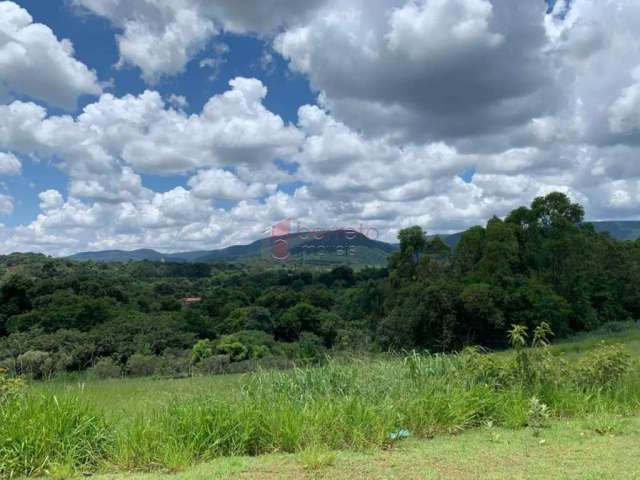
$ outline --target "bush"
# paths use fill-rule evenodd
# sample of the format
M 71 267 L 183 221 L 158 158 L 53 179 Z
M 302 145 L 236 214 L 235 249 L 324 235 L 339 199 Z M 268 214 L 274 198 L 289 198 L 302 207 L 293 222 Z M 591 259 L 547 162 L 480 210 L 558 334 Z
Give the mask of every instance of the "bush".
M 126 370 L 129 375 L 142 377 L 143 376 L 151 376 L 156 374 L 160 370 L 161 362 L 160 358 L 152 355 L 134 354 L 127 360 Z
M 225 336 L 220 339 L 216 346 L 217 353 L 230 356 L 232 362 L 238 362 L 247 359 L 249 354 L 249 349 L 233 335 Z
M 624 322 L 620 321 L 612 321 L 605 323 L 596 330 L 601 333 L 621 333 L 627 331 L 635 326 L 633 321 L 628 321 Z
M 11 376 L 16 376 L 17 374 L 17 364 L 15 359 L 13 358 L 7 358 L 5 359 L 0 361 L 0 370 L 4 371 L 6 375 Z
M 196 365 L 196 369 L 198 373 L 207 374 L 220 374 L 225 373 L 227 369 L 231 362 L 231 357 L 228 355 L 213 355 L 203 359 Z
M 550 416 L 550 414 L 548 406 L 540 401 L 536 396 L 530 398 L 529 405 L 529 409 L 527 413 L 528 418 L 527 422 L 528 426 L 537 429 L 547 426 Z
M 0 367 L 0 404 L 14 397 L 21 392 L 22 388 L 24 385 L 21 379 L 13 378 L 9 378 L 7 375 L 7 371 Z
M 185 351 L 183 352 L 166 352 L 162 355 L 160 365 L 159 373 L 165 376 L 178 377 L 188 376 L 191 371 L 191 356 L 189 351 Z
M 334 351 L 353 352 L 363 352 L 370 351 L 372 346 L 371 337 L 365 332 L 357 328 L 351 327 L 338 330 L 334 347 L 333 346 Z
M 497 357 L 480 352 L 477 348 L 468 347 L 463 353 L 464 370 L 466 377 L 470 379 L 472 383 L 478 383 L 490 385 L 495 388 L 506 386 L 511 382 L 511 370 L 505 361 L 500 361 Z
M 196 365 L 201 362 L 201 361 L 214 355 L 214 346 L 212 342 L 207 339 L 203 339 L 205 340 L 200 340 L 193 346 L 192 351 L 192 364 Z
M 24 375 L 28 375 L 35 379 L 46 379 L 52 377 L 56 371 L 56 362 L 50 353 L 41 351 L 29 351 L 17 357 L 17 363 L 19 372 Z
M 579 386 L 584 387 L 608 388 L 618 383 L 622 376 L 629 371 L 631 364 L 631 358 L 623 345 L 603 345 L 602 346 L 580 358 L 575 368 L 575 377 Z
M 242 360 L 242 361 L 230 363 L 225 370 L 225 374 L 243 374 L 247 373 L 254 372 L 258 369 L 258 362 L 255 360 Z
M 259 359 L 265 357 L 274 351 L 276 347 L 276 343 L 273 336 L 264 332 L 255 330 L 249 330 L 245 331 L 240 331 L 223 338 L 228 342 L 237 341 L 247 348 L 246 359 Z
M 120 377 L 122 373 L 122 370 L 119 364 L 117 364 L 112 358 L 108 357 L 99 360 L 92 369 L 96 376 L 101 379 L 114 378 Z

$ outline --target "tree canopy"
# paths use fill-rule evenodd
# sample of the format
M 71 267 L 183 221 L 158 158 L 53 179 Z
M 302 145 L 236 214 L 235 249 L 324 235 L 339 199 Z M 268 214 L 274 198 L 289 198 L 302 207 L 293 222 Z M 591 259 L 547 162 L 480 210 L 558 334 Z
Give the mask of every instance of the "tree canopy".
M 501 349 L 513 323 L 532 330 L 545 323 L 559 336 L 595 329 L 607 322 L 640 319 L 640 241 L 617 241 L 584 223 L 584 208 L 557 192 L 535 199 L 530 206 L 516 209 L 503 219 L 496 217 L 463 233 L 454 252 L 437 236 L 430 236 L 418 225 L 399 231 L 399 248 L 388 257 L 388 268 L 354 270 L 349 267 L 304 269 L 262 268 L 229 264 L 209 265 L 170 265 L 145 261 L 113 264 L 80 263 L 38 255 L 16 254 L 0 257 L 0 367 L 41 376 L 56 370 L 83 370 L 99 363 L 102 371 L 148 372 L 165 364 L 198 365 L 210 372 L 236 364 L 279 358 L 294 360 L 320 359 L 326 350 L 349 349 L 383 350 L 396 349 L 456 350 L 472 344 Z M 195 302 L 184 302 L 187 297 L 199 299 Z M 164 364 L 149 357 L 165 358 Z

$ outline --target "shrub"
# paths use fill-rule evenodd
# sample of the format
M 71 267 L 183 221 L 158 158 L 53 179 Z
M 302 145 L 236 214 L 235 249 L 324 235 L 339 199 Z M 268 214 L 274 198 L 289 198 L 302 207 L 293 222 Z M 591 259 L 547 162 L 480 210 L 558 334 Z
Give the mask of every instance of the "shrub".
M 247 349 L 246 359 L 259 359 L 264 357 L 271 353 L 276 347 L 276 343 L 273 336 L 264 332 L 255 330 L 247 330 L 243 331 L 240 331 L 228 336 L 222 338 L 228 343 L 236 340 L 246 347 Z
M 225 373 L 227 369 L 231 362 L 231 359 L 229 355 L 213 355 L 202 360 L 196 365 L 196 369 L 199 373 L 206 374 L 220 374 Z
M 507 363 L 492 355 L 484 354 L 477 348 L 470 347 L 464 350 L 462 357 L 465 375 L 473 383 L 487 384 L 495 388 L 499 388 L 509 385 L 511 381 L 511 370 Z
M 231 361 L 236 362 L 247 359 L 249 353 L 249 349 L 233 335 L 225 336 L 220 339 L 216 346 L 217 353 L 230 356 Z
M 161 360 L 159 357 L 152 355 L 134 354 L 127 360 L 126 370 L 129 375 L 136 376 L 150 376 L 154 375 L 160 370 Z
M 623 345 L 603 345 L 596 349 L 586 354 L 579 360 L 575 368 L 575 378 L 579 386 L 584 387 L 600 387 L 607 388 L 616 384 L 620 379 L 629 369 L 631 365 L 631 358 Z
M 1 368 L 0 369 L 0 404 L 14 397 L 21 391 L 24 384 L 21 379 L 13 378 L 9 378 L 7 375 L 7 371 Z
M 120 365 L 115 362 L 112 358 L 109 357 L 98 360 L 92 370 L 98 378 L 104 379 L 111 378 L 116 378 L 121 376 L 122 372 Z
M 21 374 L 30 376 L 35 379 L 44 379 L 52 377 L 56 370 L 56 361 L 50 353 L 41 351 L 29 351 L 17 357 L 17 362 L 18 368 Z
M 162 355 L 160 364 L 159 373 L 166 376 L 186 376 L 190 374 L 191 370 L 191 358 L 189 350 L 184 352 L 178 352 L 170 353 L 166 352 Z
M 354 352 L 365 352 L 371 350 L 372 343 L 371 338 L 367 333 L 362 331 L 357 328 L 351 326 L 346 328 L 340 329 L 337 332 L 335 343 L 333 347 L 333 351 Z
M 214 355 L 214 346 L 212 342 L 207 339 L 203 339 L 205 340 L 200 340 L 193 346 L 192 351 L 192 364 L 196 365 L 201 362 L 201 361 Z
M 264 358 L 269 354 L 269 350 L 267 346 L 261 345 L 256 345 L 258 346 L 254 346 L 251 350 L 251 358 L 254 359 L 260 359 Z
M 5 359 L 0 361 L 0 370 L 4 371 L 6 375 L 11 376 L 16 376 L 17 374 L 17 364 L 15 359 L 13 358 L 7 358 Z
M 523 386 L 531 387 L 532 385 L 541 383 L 550 379 L 553 367 L 552 360 L 549 350 L 550 341 L 549 340 L 553 333 L 550 327 L 546 322 L 543 322 L 534 329 L 533 339 L 531 343 L 531 348 L 526 349 L 528 335 L 526 326 L 522 325 L 513 325 L 509 333 L 509 337 L 512 347 L 515 351 L 514 364 L 510 367 L 512 380 L 517 382 Z
M 528 421 L 527 420 L 528 426 L 538 429 L 547 426 L 550 417 L 550 413 L 549 408 L 546 404 L 542 403 L 538 398 L 534 396 L 529 400 Z
M 628 321 L 624 322 L 620 321 L 612 321 L 605 323 L 598 328 L 597 331 L 603 333 L 619 333 L 624 332 L 634 327 L 633 321 Z
M 253 372 L 258 369 L 258 362 L 255 360 L 243 360 L 238 362 L 233 362 L 228 365 L 225 370 L 225 373 L 230 374 L 241 374 Z

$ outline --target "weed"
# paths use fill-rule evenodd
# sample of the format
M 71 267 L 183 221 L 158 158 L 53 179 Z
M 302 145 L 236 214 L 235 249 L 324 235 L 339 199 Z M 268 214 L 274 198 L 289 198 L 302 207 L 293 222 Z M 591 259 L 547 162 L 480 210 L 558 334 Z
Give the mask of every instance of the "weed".
M 579 361 L 576 371 L 576 380 L 580 386 L 598 386 L 604 388 L 608 388 L 616 385 L 624 374 L 627 373 L 631 365 L 631 358 L 622 345 L 603 345 L 587 354 Z
M 538 429 L 546 427 L 548 423 L 550 416 L 549 407 L 545 404 L 541 402 L 538 398 L 534 396 L 529 400 L 528 421 L 528 425 L 534 429 Z
M 629 420 L 619 415 L 610 414 L 604 413 L 605 414 L 592 415 L 588 416 L 582 423 L 584 429 L 590 431 L 594 432 L 600 435 L 622 435 L 627 431 L 629 424 Z
M 300 452 L 299 456 L 304 469 L 310 471 L 316 471 L 333 465 L 336 459 L 336 453 L 321 447 L 309 447 Z

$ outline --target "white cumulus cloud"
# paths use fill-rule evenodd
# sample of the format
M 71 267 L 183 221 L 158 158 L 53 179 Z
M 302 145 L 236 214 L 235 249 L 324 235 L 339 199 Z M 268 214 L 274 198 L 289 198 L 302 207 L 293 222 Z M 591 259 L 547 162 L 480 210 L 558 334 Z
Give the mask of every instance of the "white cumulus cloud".
M 7 176 L 15 176 L 20 174 L 22 166 L 21 163 L 15 155 L 11 153 L 6 153 L 0 152 L 0 176 L 4 175 Z
M 39 23 L 35 23 L 27 11 L 11 1 L 0 1 L 0 101 L 12 95 L 24 95 L 41 100 L 53 105 L 71 110 L 75 108 L 77 99 L 82 95 L 98 95 L 103 91 L 97 80 L 96 74 L 81 62 L 74 58 L 73 44 L 67 39 L 59 40 L 49 27 Z

